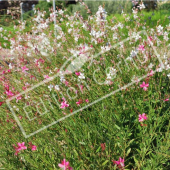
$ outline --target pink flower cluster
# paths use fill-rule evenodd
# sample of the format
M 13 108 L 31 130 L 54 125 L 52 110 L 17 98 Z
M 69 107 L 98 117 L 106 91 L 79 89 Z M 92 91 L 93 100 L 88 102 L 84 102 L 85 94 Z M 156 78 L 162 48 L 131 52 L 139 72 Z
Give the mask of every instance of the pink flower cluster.
M 69 107 L 69 103 L 68 105 L 67 102 L 63 97 L 62 99 L 63 101 L 61 103 L 61 107 L 59 108 L 65 109 L 65 107 Z
M 147 89 L 149 86 L 149 84 L 147 84 L 144 82 L 140 85 L 141 89 L 142 87 L 144 91 L 147 91 Z
M 21 142 L 23 143 L 17 143 L 17 148 L 14 144 L 13 146 L 16 152 L 15 151 L 15 155 L 19 155 L 18 154 L 21 150 L 25 150 L 28 148 L 25 146 L 25 142 Z M 30 141 L 29 145 L 29 149 L 30 147 L 32 151 L 35 151 L 37 148 L 37 146 L 33 145 L 32 144 Z
M 120 157 L 119 156 L 119 160 L 117 161 L 112 160 L 114 161 L 112 162 L 118 166 L 118 168 L 122 169 L 125 165 L 124 164 L 124 159 Z
M 83 103 L 83 102 L 80 98 L 78 102 L 75 103 L 78 105 L 78 106 Z M 85 102 L 88 103 L 89 101 L 90 100 L 86 99 Z
M 64 158 L 62 162 L 57 165 L 64 170 L 73 170 L 73 168 L 69 166 L 69 162 L 66 162 L 66 160 Z
M 138 117 L 139 122 L 143 122 L 143 121 L 148 119 L 145 113 L 141 114 L 139 114 L 139 119 Z

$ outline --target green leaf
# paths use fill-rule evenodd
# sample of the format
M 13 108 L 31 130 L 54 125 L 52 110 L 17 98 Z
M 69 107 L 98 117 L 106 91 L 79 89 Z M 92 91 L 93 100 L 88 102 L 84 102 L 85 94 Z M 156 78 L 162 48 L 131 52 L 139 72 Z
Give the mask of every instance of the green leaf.
M 110 160 L 106 160 L 106 161 L 102 163 L 102 166 L 106 165 L 106 163 Z
M 101 147 L 99 147 L 96 151 L 96 153 L 99 152 L 99 151 Z
M 115 126 L 119 131 L 120 129 L 120 127 L 119 126 L 115 124 Z
M 136 139 L 133 139 L 129 141 L 128 145 L 129 145 Z
M 79 144 L 84 145 L 86 144 L 83 142 L 79 142 Z
M 101 122 L 101 126 L 106 127 L 104 128 L 108 129 L 106 125 L 102 123 Z
M 138 160 L 134 157 L 136 156 L 132 157 L 134 158 L 135 163 L 139 166 Z
M 127 152 L 127 157 L 131 151 L 131 148 L 129 148 Z
M 73 152 L 74 151 L 77 156 L 78 156 L 78 154 L 76 150 L 74 148 Z

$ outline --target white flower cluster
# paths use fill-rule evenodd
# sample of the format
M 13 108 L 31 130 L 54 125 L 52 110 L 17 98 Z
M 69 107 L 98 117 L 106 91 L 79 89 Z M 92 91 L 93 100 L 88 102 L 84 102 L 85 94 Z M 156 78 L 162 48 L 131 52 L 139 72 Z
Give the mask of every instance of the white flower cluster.
M 145 6 L 142 1 L 142 4 L 139 4 L 139 8 L 140 10 L 145 9 Z
M 107 79 L 111 80 L 112 79 L 116 77 L 116 74 L 117 70 L 111 67 L 109 67 L 109 73 L 107 73 Z
M 1 28 L 0 26 L 0 32 L 4 31 L 3 30 L 2 26 Z
M 110 50 L 112 48 L 109 46 L 101 46 L 101 52 L 103 53 Z
M 81 74 L 77 77 L 80 79 L 85 79 L 84 73 L 79 73 Z
M 160 24 L 157 28 L 157 32 L 161 34 L 163 33 L 163 28 Z
M 165 67 L 165 71 L 166 70 L 170 69 L 169 61 L 170 62 L 169 60 L 168 62 L 168 55 L 166 54 L 164 54 L 163 59 Z
M 164 36 L 164 40 L 166 41 L 170 40 L 169 39 L 168 35 L 169 33 L 165 31 L 163 35 Z
M 135 42 L 136 41 L 142 37 L 138 34 L 140 33 L 133 32 L 132 35 L 133 38 L 135 38 Z
M 45 10 L 44 13 L 39 11 L 38 10 L 38 14 L 37 17 L 32 20 L 35 21 L 39 23 L 40 23 L 44 21 L 43 17 L 44 17 Z
M 89 32 L 90 35 L 96 37 L 94 38 L 98 38 L 104 35 L 104 32 L 99 31 L 97 32 L 93 29 L 92 29 L 90 34 Z
M 113 31 L 118 29 L 118 27 L 122 29 L 124 25 L 119 22 L 119 23 L 110 29 Z
M 62 30 L 62 28 L 58 25 L 56 23 L 55 28 L 57 30 L 63 31 Z
M 170 24 L 166 26 L 168 31 L 170 31 Z
M 107 13 L 104 8 L 100 5 L 98 8 L 98 11 L 96 13 L 96 20 L 99 24 L 101 21 L 108 21 L 106 20 L 107 14 Z
M 59 91 L 60 90 L 59 85 L 55 85 L 55 86 L 50 84 L 48 87 L 50 91 L 54 88 L 55 90 Z

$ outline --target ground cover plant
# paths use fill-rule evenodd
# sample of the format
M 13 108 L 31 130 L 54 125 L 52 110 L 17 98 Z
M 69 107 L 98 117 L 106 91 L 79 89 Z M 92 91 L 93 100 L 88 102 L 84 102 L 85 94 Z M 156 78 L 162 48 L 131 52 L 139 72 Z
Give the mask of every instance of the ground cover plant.
M 90 14 L 88 6 L 80 1 L 81 6 L 85 8 L 89 14 L 88 18 L 84 19 L 80 12 L 76 12 L 72 15 L 67 14 L 67 10 L 58 9 L 55 14 L 51 9 L 49 17 L 46 16 L 46 11 L 40 11 L 36 9 L 34 17 L 11 27 L 0 27 L 1 44 L 0 49 L 1 60 L 0 65 L 0 115 L 1 131 L 0 146 L 1 150 L 0 155 L 1 161 L 0 168 L 11 169 L 50 169 L 66 169 L 93 170 L 101 169 L 105 170 L 116 169 L 141 169 L 145 170 L 170 169 L 170 143 L 169 84 L 170 30 L 170 25 L 167 13 L 164 18 L 160 18 L 157 12 L 143 12 L 144 5 L 140 4 L 141 13 L 134 7 L 131 14 L 108 15 L 101 4 L 94 15 Z M 52 24 L 56 14 L 57 25 Z

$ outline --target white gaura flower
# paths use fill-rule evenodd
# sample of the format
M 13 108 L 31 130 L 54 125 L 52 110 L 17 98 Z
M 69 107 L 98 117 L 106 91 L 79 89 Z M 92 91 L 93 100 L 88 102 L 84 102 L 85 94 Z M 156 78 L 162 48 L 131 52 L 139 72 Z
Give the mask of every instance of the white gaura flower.
M 130 56 L 131 58 L 132 56 L 132 58 L 136 56 L 138 52 L 133 50 L 132 49 Z
M 73 39 L 77 42 L 78 41 L 78 37 L 76 37 Z
M 159 69 L 158 67 L 156 71 L 158 72 L 162 72 L 163 70 L 161 67 Z
M 2 26 L 1 28 L 0 26 L 0 32 L 4 31 L 3 30 Z
M 13 68 L 11 62 L 9 65 L 9 69 L 12 69 Z
M 79 73 L 81 74 L 77 77 L 80 79 L 85 79 L 84 73 Z
M 157 32 L 160 33 L 163 31 L 163 28 L 160 24 L 157 28 Z
M 143 9 L 145 9 L 145 5 L 143 3 L 139 5 L 140 10 Z
M 86 26 L 84 22 L 82 28 L 86 29 Z
M 30 96 L 25 95 L 25 99 L 31 98 L 30 97 Z
M 66 25 L 67 26 L 70 24 L 67 22 Z
M 58 12 L 58 13 L 62 15 L 64 12 L 61 8 Z
M 109 74 L 107 74 L 107 79 L 111 80 L 112 78 L 113 77 Z
M 166 26 L 168 31 L 170 31 L 170 24 Z
M 114 33 L 113 36 L 113 40 L 117 39 L 118 37 L 117 38 L 117 33 Z
M 168 41 L 169 40 L 168 36 L 168 32 L 165 31 L 164 34 L 164 40 Z
M 50 91 L 53 89 L 53 85 L 50 84 L 48 87 Z
M 120 24 L 116 25 L 122 29 L 123 27 L 123 23 L 122 25 L 119 21 L 119 23 Z
M 57 44 L 57 47 L 60 47 L 61 46 L 61 42 Z
M 167 73 L 168 78 L 170 78 L 170 72 L 168 75 Z
M 55 85 L 54 89 L 55 88 L 56 91 L 57 89 L 59 91 L 60 90 L 59 85 Z
M 41 55 L 46 57 L 50 55 L 49 54 L 43 51 L 40 51 Z
M 65 79 L 63 75 L 60 76 L 60 81 L 63 82 L 65 81 Z
M 50 70 L 49 74 L 53 74 L 54 73 Z
M 166 66 L 166 70 L 169 70 L 170 69 L 170 65 L 168 63 Z
M 95 36 L 96 35 L 96 31 L 92 30 L 91 29 L 91 33 L 88 33 L 92 36 Z
M 105 50 L 108 51 L 110 50 L 110 47 L 109 46 L 105 46 Z
M 68 33 L 70 34 L 72 30 L 71 27 L 69 30 L 68 28 Z
M 56 29 L 60 31 L 62 31 L 62 28 L 56 24 L 55 26 L 55 30 Z
M 59 35 L 55 38 L 59 39 L 63 38 Z
M 153 68 L 153 64 L 151 62 L 148 67 L 149 69 Z

